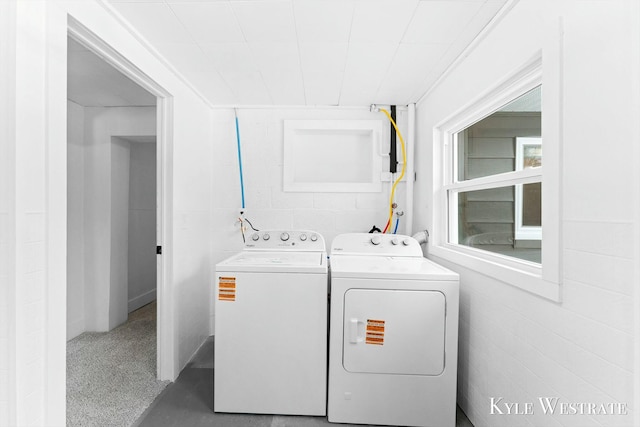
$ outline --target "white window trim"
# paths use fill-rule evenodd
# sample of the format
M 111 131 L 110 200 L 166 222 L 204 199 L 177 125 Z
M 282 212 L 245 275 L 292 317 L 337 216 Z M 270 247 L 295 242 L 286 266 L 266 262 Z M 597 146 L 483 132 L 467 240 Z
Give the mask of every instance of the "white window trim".
M 561 301 L 561 219 L 561 178 L 560 174 L 561 152 L 561 78 L 560 68 L 561 45 L 553 43 L 554 48 L 538 54 L 514 73 L 443 121 L 434 128 L 433 160 L 434 176 L 433 232 L 429 248 L 430 254 L 460 265 L 537 295 L 557 302 Z M 452 203 L 448 196 L 450 190 L 477 190 L 494 187 L 497 181 L 505 182 L 506 177 L 514 184 L 543 181 L 548 183 L 542 195 L 543 217 L 542 265 L 449 242 L 451 235 L 448 228 L 449 209 L 457 209 L 457 203 Z M 491 114 L 514 99 L 541 84 L 543 93 L 542 106 L 544 113 L 542 138 L 545 142 L 545 166 L 475 179 L 472 185 L 454 181 L 456 164 L 453 160 L 456 148 L 453 137 L 461 130 Z M 543 56 L 545 61 L 545 73 L 542 69 Z

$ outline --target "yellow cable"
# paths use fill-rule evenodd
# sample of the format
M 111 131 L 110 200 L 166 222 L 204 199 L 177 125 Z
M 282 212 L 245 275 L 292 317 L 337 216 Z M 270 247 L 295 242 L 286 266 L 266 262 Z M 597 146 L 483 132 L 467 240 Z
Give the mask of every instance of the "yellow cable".
M 395 193 L 396 185 L 401 181 L 405 174 L 406 166 L 406 158 L 405 143 L 401 133 L 398 128 L 395 122 L 388 111 L 382 108 L 380 109 L 387 117 L 393 126 L 400 140 L 402 152 L 403 160 L 402 168 L 400 176 L 397 178 L 392 187 L 389 206 L 389 219 L 390 223 L 389 230 L 390 231 L 393 225 L 393 204 Z

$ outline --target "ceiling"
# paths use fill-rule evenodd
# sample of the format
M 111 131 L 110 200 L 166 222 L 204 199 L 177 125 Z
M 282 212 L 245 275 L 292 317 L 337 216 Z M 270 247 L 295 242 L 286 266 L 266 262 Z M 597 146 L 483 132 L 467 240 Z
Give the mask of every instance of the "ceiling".
M 213 105 L 368 105 L 372 103 L 402 105 L 417 101 L 497 13 L 508 0 L 106 0 Z M 116 96 L 126 97 L 128 91 L 122 90 Z
M 68 65 L 67 98 L 80 105 L 87 107 L 140 106 L 156 106 L 156 97 L 145 90 L 99 57 L 77 42 L 68 37 Z

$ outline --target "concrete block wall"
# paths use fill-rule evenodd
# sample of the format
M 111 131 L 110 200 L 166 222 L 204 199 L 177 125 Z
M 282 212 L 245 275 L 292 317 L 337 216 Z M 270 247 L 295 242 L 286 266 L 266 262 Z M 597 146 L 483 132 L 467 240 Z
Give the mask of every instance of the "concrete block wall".
M 239 121 L 244 172 L 246 216 L 258 229 L 309 229 L 323 234 L 328 250 L 335 235 L 348 232 L 368 232 L 374 224 L 382 229 L 387 222 L 390 182 L 384 182 L 380 193 L 283 192 L 284 120 L 380 120 L 383 124 L 381 152 L 388 153 L 390 125 L 383 113 L 371 113 L 368 108 L 270 108 L 242 108 L 237 110 Z M 215 168 L 214 173 L 215 194 L 214 198 L 213 243 L 213 269 L 216 263 L 240 251 L 243 244 L 237 221 L 241 200 L 235 127 L 233 110 L 214 110 L 213 127 L 215 138 L 213 142 Z M 398 185 L 396 198 L 400 210 L 406 209 L 405 180 Z M 397 117 L 398 125 L 406 140 L 407 112 L 399 107 Z M 340 153 L 326 153 L 327 157 L 317 160 L 332 168 L 331 157 Z M 380 156 L 383 172 L 389 171 L 389 156 Z M 214 303 L 211 297 L 211 334 L 214 330 Z M 401 218 L 397 233 L 402 233 L 407 229 Z M 215 289 L 212 283 L 211 292 Z
M 633 99 L 638 99 L 638 22 L 640 18 L 637 2 L 619 1 L 547 2 L 520 0 L 418 106 L 418 138 L 426 142 L 418 147 L 418 180 L 416 188 L 416 222 L 430 228 L 432 209 L 419 207 L 430 204 L 432 182 L 421 173 L 433 160 L 432 128 L 543 49 L 556 34 L 561 34 L 562 56 L 542 67 L 561 67 L 562 120 L 560 182 L 544 182 L 543 186 L 561 186 L 561 303 L 545 299 L 443 258 L 432 258 L 461 274 L 458 402 L 476 427 L 523 426 L 638 426 L 634 377 L 638 376 L 634 353 L 635 334 L 634 301 L 637 297 L 639 257 L 637 238 L 639 226 L 637 211 L 640 183 L 635 160 L 640 109 Z M 574 404 L 623 404 L 624 414 L 584 414 L 560 415 L 559 406 L 554 415 L 544 413 L 538 399 L 547 397 Z M 503 398 L 502 403 L 533 403 L 533 415 L 491 414 L 491 399 Z

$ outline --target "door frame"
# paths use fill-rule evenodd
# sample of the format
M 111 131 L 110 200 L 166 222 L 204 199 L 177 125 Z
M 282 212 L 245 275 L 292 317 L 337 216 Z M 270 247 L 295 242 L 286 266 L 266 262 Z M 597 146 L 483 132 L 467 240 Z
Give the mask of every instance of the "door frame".
M 173 96 L 136 66 L 75 19 L 69 15 L 67 34 L 157 98 L 156 111 L 156 228 L 157 246 L 162 247 L 162 254 L 157 257 L 157 379 L 175 381 L 177 355 L 175 344 L 175 309 L 171 295 L 172 283 L 172 235 L 171 231 L 173 199 L 172 186 L 173 124 Z

